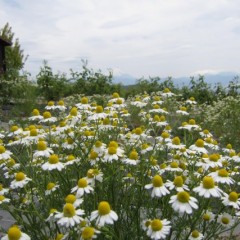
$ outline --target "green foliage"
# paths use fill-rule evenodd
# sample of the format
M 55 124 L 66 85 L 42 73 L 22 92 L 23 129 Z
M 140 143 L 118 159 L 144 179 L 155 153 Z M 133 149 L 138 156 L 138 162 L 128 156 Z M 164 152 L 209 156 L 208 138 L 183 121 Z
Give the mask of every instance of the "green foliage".
M 7 47 L 5 51 L 6 51 L 6 56 L 7 74 L 10 75 L 12 77 L 19 76 L 19 72 L 22 68 L 23 69 L 25 62 L 27 59 L 28 58 L 24 56 L 24 52 L 21 48 L 18 37 L 15 40 L 15 35 L 12 31 L 12 27 L 11 27 L 8 22 L 0 31 L 0 36 L 7 41 L 11 42 L 12 44 L 12 46 L 11 47 Z
M 103 94 L 111 94 L 112 92 L 119 91 L 120 89 L 120 85 L 118 84 L 113 84 L 112 81 L 113 76 L 111 71 L 109 71 L 108 75 L 104 74 L 101 70 L 96 71 L 92 69 L 89 69 L 87 65 L 89 63 L 86 61 L 82 61 L 83 63 L 83 67 L 82 65 L 83 71 L 81 72 L 74 72 L 72 69 L 71 72 L 72 79 L 74 82 L 74 93 L 89 95 L 98 94 L 102 95 Z
M 222 140 L 222 142 L 226 145 L 230 142 L 234 147 L 239 149 L 240 143 L 240 127 L 239 129 L 240 123 L 240 95 L 233 97 L 234 96 L 229 96 L 221 100 L 216 101 L 211 105 L 207 105 L 203 106 L 202 111 L 202 116 L 204 116 L 204 124 L 207 128 L 212 130 L 217 137 Z
M 65 74 L 54 74 L 51 67 L 48 65 L 47 61 L 44 60 L 43 65 L 40 70 L 40 71 L 37 76 L 37 82 L 39 89 L 39 94 L 43 96 L 47 101 L 52 100 L 58 100 L 63 97 L 67 95 L 70 90 L 71 86 L 68 82 L 66 78 Z

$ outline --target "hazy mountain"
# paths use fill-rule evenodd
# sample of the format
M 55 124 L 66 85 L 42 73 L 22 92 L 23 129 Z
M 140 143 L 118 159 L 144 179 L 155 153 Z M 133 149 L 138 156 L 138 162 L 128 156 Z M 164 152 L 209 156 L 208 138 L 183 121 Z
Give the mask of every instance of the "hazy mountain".
M 227 86 L 229 82 L 233 80 L 235 76 L 240 76 L 240 74 L 236 72 L 220 72 L 218 73 L 208 73 L 202 74 L 204 77 L 205 82 L 212 86 L 212 87 L 218 83 L 220 83 L 223 87 Z M 113 83 L 120 83 L 123 85 L 129 85 L 136 84 L 138 78 L 136 78 L 128 74 L 120 74 L 122 75 L 114 76 L 113 81 Z M 199 76 L 199 74 L 195 74 L 188 77 L 180 77 L 174 78 L 172 79 L 175 85 L 180 87 L 184 85 L 187 86 L 190 82 L 191 78 L 189 77 L 194 77 L 196 81 L 197 80 Z M 160 78 L 164 81 L 166 78 L 167 77 L 162 77 Z

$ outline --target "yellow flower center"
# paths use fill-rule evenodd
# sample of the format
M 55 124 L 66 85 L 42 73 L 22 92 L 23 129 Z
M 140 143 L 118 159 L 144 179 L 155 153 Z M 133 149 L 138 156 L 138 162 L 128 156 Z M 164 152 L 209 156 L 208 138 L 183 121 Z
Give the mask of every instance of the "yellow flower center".
M 64 106 L 64 101 L 63 100 L 59 100 L 58 103 L 59 106 Z
M 4 190 L 3 189 L 3 185 L 1 183 L 0 185 L 0 191 Z
M 129 158 L 133 160 L 137 160 L 138 158 L 138 154 L 134 149 L 132 152 L 131 150 L 131 154 L 130 152 Z
M 58 233 L 57 234 L 57 235 L 55 239 L 56 240 L 62 240 L 64 236 L 64 234 Z
M 93 178 L 94 176 L 94 169 L 89 169 L 87 172 L 87 177 L 89 178 Z
M 5 196 L 1 195 L 0 196 L 0 202 L 4 200 L 5 198 Z
M 161 116 L 160 119 L 161 122 L 164 122 L 166 120 L 165 116 Z
M 165 93 L 169 93 L 170 92 L 169 88 L 165 88 L 163 92 Z
M 70 218 L 76 215 L 75 213 L 75 209 L 72 203 L 66 203 L 63 209 L 64 217 L 66 217 Z
M 192 237 L 194 238 L 198 238 L 199 236 L 199 232 L 196 230 L 194 230 L 191 234 Z
M 49 214 L 51 214 L 57 212 L 57 209 L 53 208 L 51 208 L 49 212 Z
M 229 225 L 230 219 L 226 217 L 222 217 L 221 220 L 222 223 L 227 225 L 228 223 Z
M 182 177 L 180 176 L 176 176 L 173 182 L 176 187 L 182 187 L 184 182 Z
M 117 153 L 117 149 L 114 147 L 109 147 L 108 149 L 108 153 L 111 155 L 116 154 Z
M 38 130 L 36 129 L 31 129 L 30 132 L 30 136 L 37 136 L 38 134 Z
M 142 149 L 146 149 L 150 146 L 146 143 L 142 144 Z
M 39 116 L 40 114 L 39 110 L 37 109 L 33 109 L 32 114 L 34 116 Z
M 162 220 L 157 219 L 153 219 L 155 220 L 152 220 L 150 224 L 153 231 L 160 231 L 162 229 L 163 225 L 161 221 Z
M 95 147 L 99 148 L 100 147 L 102 146 L 102 142 L 100 141 L 96 141 L 95 143 Z
M 215 162 L 217 162 L 220 158 L 219 154 L 212 154 L 209 156 L 209 160 Z
M 93 160 L 97 158 L 98 157 L 98 153 L 92 150 L 90 153 L 90 157 L 89 155 L 90 159 L 92 159 Z
M 170 137 L 168 136 L 170 136 L 168 132 L 163 132 L 161 135 L 161 137 L 165 139 L 168 138 Z
M 10 131 L 13 132 L 17 131 L 19 129 L 18 126 L 15 125 L 11 127 Z
M 72 155 L 68 155 L 67 157 L 67 161 L 71 161 L 75 160 L 75 156 L 71 154 Z
M 180 107 L 180 110 L 183 111 L 187 111 L 187 108 L 185 107 Z
M 43 114 L 44 119 L 52 118 L 51 117 L 51 113 L 49 111 L 45 111 Z
M 103 111 L 103 107 L 100 105 L 99 104 L 96 108 L 96 113 L 102 113 Z
M 212 218 L 211 217 L 209 214 L 205 213 L 203 216 L 203 220 L 208 221 Z
M 20 172 L 16 173 L 15 177 L 16 181 L 21 181 L 25 179 L 25 174 L 23 172 Z
M 194 119 L 190 119 L 189 122 L 190 125 L 195 125 L 196 123 Z
M 47 190 L 51 190 L 55 187 L 55 183 L 51 182 L 47 184 Z
M 50 106 L 54 106 L 54 102 L 53 101 L 49 101 L 47 105 Z
M 81 237 L 85 240 L 89 240 L 93 238 L 92 237 L 94 236 L 94 228 L 92 227 L 85 227 L 82 232 L 82 233 Z
M 138 127 L 139 128 L 135 128 L 134 133 L 137 135 L 141 135 L 143 133 L 142 128 Z
M 49 163 L 51 164 L 55 164 L 59 162 L 59 158 L 58 155 L 54 154 L 52 154 L 49 158 Z
M 103 201 L 99 203 L 98 208 L 98 212 L 100 216 L 101 214 L 101 216 L 109 214 L 111 210 L 109 203 L 105 201 Z
M 204 146 L 204 141 L 202 139 L 198 139 L 195 143 L 196 146 L 200 148 L 203 148 Z
M 154 96 L 153 100 L 154 98 L 154 101 L 160 101 L 162 99 L 158 96 Z
M 115 91 L 112 95 L 113 98 L 119 98 L 119 94 L 116 92 Z
M 178 168 L 178 166 L 179 166 L 177 162 L 171 162 L 170 165 L 171 168 Z
M 203 129 L 203 133 L 206 135 L 210 134 L 209 133 L 209 130 L 205 129 L 204 131 Z
M 4 153 L 6 150 L 4 146 L 0 146 L 0 154 Z
M 227 144 L 226 148 L 228 149 L 232 149 L 232 145 L 231 144 Z
M 185 203 L 189 202 L 190 196 L 188 192 L 184 191 L 181 191 L 183 192 L 179 192 L 177 195 L 177 198 L 179 202 L 184 203 Z
M 103 125 L 109 125 L 110 123 L 110 119 L 108 118 L 104 118 L 103 121 Z
M 208 189 L 214 188 L 215 184 L 213 178 L 210 176 L 205 176 L 203 179 L 203 188 Z
M 74 140 L 71 138 L 67 138 L 67 143 L 71 145 L 72 144 L 74 143 Z
M 155 115 L 153 119 L 155 122 L 159 122 L 160 121 L 160 117 L 157 115 Z
M 159 187 L 163 186 L 163 181 L 161 176 L 157 175 L 155 175 L 152 180 L 152 183 L 154 187 Z
M 176 145 L 180 145 L 180 141 L 179 137 L 174 137 L 172 140 L 172 144 Z
M 190 99 L 191 101 L 195 101 L 195 98 L 194 97 L 190 97 Z
M 8 239 L 11 240 L 19 240 L 21 238 L 22 234 L 20 230 L 17 226 L 12 226 L 14 227 L 9 228 L 8 233 Z
M 111 147 L 119 148 L 118 147 L 118 143 L 114 141 L 111 141 L 108 146 Z
M 76 196 L 72 194 L 71 194 L 67 195 L 67 197 L 65 198 L 65 202 L 68 203 L 69 203 L 73 204 L 76 200 Z
M 228 199 L 233 202 L 237 202 L 238 198 L 238 194 L 235 192 L 231 192 L 229 195 Z
M 121 100 L 120 98 L 116 100 L 116 104 L 122 104 L 123 103 L 122 98 Z
M 39 141 L 37 145 L 38 152 L 39 151 L 43 151 L 47 149 L 47 145 L 45 141 Z
M 80 180 L 79 178 L 78 185 L 79 188 L 83 188 L 87 187 L 88 184 L 86 179 L 85 178 L 81 178 Z
M 228 177 L 229 175 L 228 171 L 225 169 L 222 169 L 218 170 L 218 176 L 223 177 Z
M 73 116 L 77 116 L 78 112 L 78 111 L 77 107 L 73 107 L 70 111 L 70 115 Z
M 81 104 L 88 104 L 88 98 L 86 97 L 82 97 L 81 100 Z
M 157 104 L 156 103 L 153 107 L 153 109 L 160 109 L 160 106 Z
M 212 142 L 212 138 L 207 138 L 205 139 L 206 143 L 207 143 L 211 144 Z

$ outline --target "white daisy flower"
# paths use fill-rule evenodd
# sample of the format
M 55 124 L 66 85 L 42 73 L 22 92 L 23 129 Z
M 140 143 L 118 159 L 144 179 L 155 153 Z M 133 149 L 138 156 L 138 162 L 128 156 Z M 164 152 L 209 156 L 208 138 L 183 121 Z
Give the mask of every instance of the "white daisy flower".
M 72 205 L 76 208 L 80 206 L 83 201 L 83 199 L 79 198 L 78 198 L 74 195 L 72 194 L 71 194 L 67 195 L 67 197 L 65 198 L 65 202 L 68 203 L 74 204 Z
M 49 111 L 45 111 L 43 114 L 43 119 L 42 119 L 39 121 L 40 123 L 49 124 L 55 123 L 57 120 L 57 118 L 56 117 L 52 117 L 51 113 Z
M 216 197 L 221 197 L 223 193 L 223 191 L 215 185 L 214 179 L 210 176 L 205 176 L 202 181 L 200 185 L 200 186 L 193 188 L 193 191 L 197 193 L 198 193 L 198 195 L 205 198 Z
M 2 203 L 6 203 L 10 202 L 10 199 L 5 197 L 4 195 L 0 195 L 0 206 Z
M 26 234 L 22 232 L 21 231 L 18 226 L 14 225 L 15 226 L 10 227 L 8 230 L 7 236 L 6 234 L 5 236 L 0 239 L 2 240 L 11 240 L 15 239 L 20 240 L 31 240 L 31 238 Z
M 216 170 L 218 171 L 212 172 L 208 175 L 211 176 L 212 176 L 215 182 L 220 183 L 226 184 L 229 185 L 233 184 L 236 182 L 229 176 L 229 172 L 225 169 L 224 168 L 220 169 Z
M 10 158 L 11 158 L 11 156 L 13 153 L 11 151 L 7 150 L 6 149 L 4 146 L 0 145 L 0 160 L 6 160 Z
M 189 190 L 188 186 L 184 184 L 184 181 L 182 176 L 176 176 L 174 180 L 172 181 L 167 180 L 166 184 L 165 184 L 167 188 L 171 190 L 175 189 L 178 192 L 186 191 L 190 191 Z
M 94 189 L 90 186 L 89 185 L 88 180 L 87 182 L 86 178 L 82 178 L 78 180 L 78 185 L 71 189 L 71 193 L 76 192 L 76 196 L 77 198 L 81 198 L 84 194 L 88 194 L 94 191 Z
M 46 170 L 51 171 L 56 169 L 56 170 L 60 171 L 65 168 L 64 164 L 59 161 L 59 159 L 58 155 L 54 154 L 53 154 L 49 156 L 49 158 L 48 162 L 47 162 L 42 165 L 42 169 L 46 171 Z
M 107 114 L 103 112 L 103 107 L 99 105 L 95 108 L 95 112 L 91 114 L 88 118 L 88 120 L 91 120 L 89 121 L 94 120 L 103 119 L 107 117 Z
M 50 157 L 51 154 L 53 154 L 53 150 L 52 149 L 47 147 L 47 143 L 44 141 L 39 141 L 37 144 L 37 150 L 34 152 L 33 157 L 33 158 L 44 157 L 48 157 L 46 158 Z
M 45 195 L 50 195 L 50 194 L 58 189 L 60 185 L 58 185 L 52 182 L 50 182 L 48 183 L 46 188 L 48 189 L 46 190 L 45 191 Z
M 104 201 L 101 201 L 98 206 L 98 210 L 92 212 L 91 214 L 90 221 L 92 221 L 96 219 L 96 225 L 100 227 L 104 226 L 106 224 L 113 224 L 115 220 L 116 221 L 118 220 L 118 216 L 111 208 L 108 202 Z
M 102 174 L 101 170 L 99 170 L 95 168 L 96 169 L 90 169 L 87 171 L 87 175 L 86 179 L 89 184 L 94 187 L 95 185 L 95 183 L 96 181 L 101 182 L 103 181 L 103 172 Z
M 202 240 L 204 237 L 204 235 L 198 231 L 197 230 L 193 230 L 195 231 L 192 231 L 188 239 L 189 240 Z
M 4 194 L 9 192 L 9 189 L 5 188 L 4 188 L 2 184 L 0 184 L 0 195 L 4 195 Z
M 162 239 L 166 239 L 167 236 L 170 232 L 171 227 L 170 225 L 170 221 L 169 221 L 165 219 L 159 220 L 161 219 L 152 219 L 147 229 L 147 236 L 151 238 L 152 239 L 157 240 Z
M 186 103 L 191 105 L 195 105 L 198 103 L 196 102 L 194 97 L 192 97 L 190 98 L 187 100 L 186 99 Z
M 23 172 L 19 172 L 15 174 L 15 178 L 10 184 L 10 188 L 13 189 L 22 188 L 30 181 L 32 181 L 32 179 L 28 178 Z
M 239 194 L 238 193 L 233 191 L 233 192 L 228 193 L 230 194 L 222 193 L 225 195 L 221 198 L 222 200 L 222 202 L 224 206 L 229 206 L 234 208 L 235 209 L 240 209 L 240 199 L 238 197 Z
M 105 153 L 106 149 L 106 144 L 101 142 L 102 141 L 97 140 L 99 141 L 96 141 L 93 147 L 93 150 L 98 153 L 99 156 L 101 156 Z
M 55 219 L 58 219 L 57 224 L 64 227 L 68 228 L 70 227 L 74 227 L 74 226 L 79 224 L 83 219 L 81 216 L 84 215 L 84 210 L 80 209 L 75 209 L 74 205 L 70 203 L 66 203 L 63 208 L 63 212 L 55 215 Z
M 100 234 L 100 231 L 90 226 L 86 226 L 80 230 L 83 232 L 81 232 L 81 236 L 80 240 L 91 240 L 97 238 L 97 234 Z
M 179 137 L 174 137 L 170 143 L 169 141 L 166 145 L 171 149 L 180 149 L 185 148 L 185 146 L 183 143 L 182 145 Z
M 152 183 L 150 184 L 145 185 L 145 189 L 150 189 L 151 191 L 151 197 L 154 198 L 152 197 L 156 197 L 158 198 L 166 195 L 170 193 L 163 182 L 162 177 L 158 175 L 155 175 L 152 179 Z
M 204 140 L 200 139 L 199 139 L 195 142 L 196 143 L 192 145 L 188 148 L 191 150 L 195 151 L 197 153 L 203 153 L 207 154 L 208 152 L 208 151 L 204 146 L 205 142 L 204 144 Z
M 198 205 L 197 204 L 198 202 L 196 198 L 192 197 L 191 197 L 189 193 L 185 191 L 181 191 L 183 192 L 178 192 L 176 195 L 172 196 L 171 197 L 169 202 L 172 206 L 172 207 L 176 212 L 183 213 L 192 214 L 193 210 L 194 209 L 198 209 Z
M 218 214 L 217 222 L 221 224 L 223 227 L 228 228 L 229 228 L 234 225 L 234 221 L 235 222 L 233 217 L 229 214 L 228 213 L 224 213 L 219 215 Z
M 123 162 L 123 163 L 131 165 L 137 165 L 139 162 L 139 156 L 136 150 L 134 148 L 130 153 L 128 158 L 124 159 Z

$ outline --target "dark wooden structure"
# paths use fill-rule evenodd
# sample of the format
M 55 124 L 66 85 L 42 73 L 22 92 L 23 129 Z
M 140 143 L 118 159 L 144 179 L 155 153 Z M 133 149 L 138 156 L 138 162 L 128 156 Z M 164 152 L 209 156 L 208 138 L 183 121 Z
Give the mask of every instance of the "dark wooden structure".
M 6 72 L 5 54 L 5 47 L 13 45 L 12 44 L 12 43 L 7 41 L 0 37 L 0 74 L 2 74 Z

